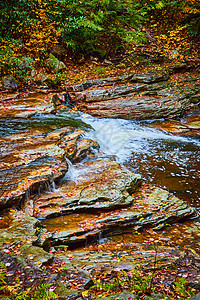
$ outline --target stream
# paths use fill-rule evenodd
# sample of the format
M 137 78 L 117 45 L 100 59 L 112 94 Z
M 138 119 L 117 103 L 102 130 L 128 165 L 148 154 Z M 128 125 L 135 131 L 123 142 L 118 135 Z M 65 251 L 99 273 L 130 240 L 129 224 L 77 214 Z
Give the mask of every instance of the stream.
M 97 118 L 74 107 L 68 107 L 59 100 L 60 95 L 46 91 L 42 93 L 3 94 L 0 100 L 0 251 L 1 258 L 8 266 L 8 271 L 13 273 L 13 280 L 19 273 L 26 278 L 26 272 L 18 270 L 18 266 L 30 270 L 31 274 L 27 278 L 34 276 L 38 277 L 45 265 L 49 269 L 49 284 L 60 284 L 57 266 L 62 274 L 64 265 L 66 271 L 66 290 L 72 284 L 81 281 L 83 289 L 96 271 L 111 274 L 120 270 L 131 270 L 137 266 L 150 268 L 156 264 L 160 268 L 176 267 L 178 276 L 183 277 L 187 276 L 187 280 L 193 284 L 199 284 L 198 272 L 199 268 L 200 236 L 200 134 L 200 117 L 198 105 L 192 106 L 183 117 L 160 119 L 130 120 L 118 118 Z M 148 100 L 154 115 L 156 114 L 157 98 L 153 101 L 136 97 L 136 106 L 142 106 L 141 114 L 150 110 L 145 105 Z M 172 107 L 165 98 L 165 105 Z M 169 278 L 168 286 L 175 278 Z M 127 113 L 126 105 L 121 108 Z M 107 94 L 107 87 L 103 93 Z M 131 95 L 128 101 L 134 97 Z
M 179 246 L 180 249 L 186 247 L 191 247 L 197 251 L 199 250 L 199 237 L 200 189 L 199 181 L 200 177 L 200 149 L 199 151 L 200 142 L 199 137 L 195 135 L 175 135 L 162 129 L 163 120 L 140 121 L 136 121 L 117 119 L 102 119 L 94 118 L 90 115 L 81 113 L 77 118 L 81 119 L 84 123 L 88 124 L 93 128 L 84 134 L 85 138 L 96 140 L 100 146 L 100 150 L 95 153 L 96 157 L 102 158 L 107 157 L 113 159 L 122 164 L 124 168 L 136 173 L 141 174 L 145 184 L 150 184 L 167 190 L 174 194 L 196 208 L 196 214 L 192 219 L 179 222 L 168 227 L 161 231 L 145 230 L 140 235 L 136 235 L 131 232 L 120 235 L 110 236 L 106 238 L 99 237 L 98 242 L 91 245 L 85 245 L 84 250 L 97 250 L 100 244 L 103 250 L 114 249 L 120 245 L 123 247 L 130 247 L 136 243 L 142 244 L 152 239 L 162 245 Z M 71 228 L 76 227 L 76 224 L 84 221 L 85 217 L 92 216 L 87 213 L 68 215 L 44 221 L 44 223 L 50 231 L 61 229 L 64 223 L 66 228 Z M 88 170 L 83 167 L 82 162 L 74 164 L 68 161 L 69 169 L 65 177 L 65 181 L 79 183 L 87 174 Z M 180 121 L 187 123 L 187 118 L 191 120 L 196 119 L 196 114 L 192 115 L 190 114 Z
M 188 201 L 199 210 L 200 206 L 199 184 L 200 174 L 200 149 L 199 151 L 200 142 L 199 138 L 174 135 L 158 130 L 153 125 L 159 121 L 140 122 L 118 119 L 95 119 L 85 114 L 82 118 L 84 122 L 89 124 L 95 129 L 86 134 L 86 137 L 96 140 L 100 145 L 100 151 L 107 156 L 115 156 L 117 161 L 133 172 L 141 174 L 143 179 L 148 182 L 168 190 L 174 193 Z M 160 120 L 161 125 L 163 120 Z

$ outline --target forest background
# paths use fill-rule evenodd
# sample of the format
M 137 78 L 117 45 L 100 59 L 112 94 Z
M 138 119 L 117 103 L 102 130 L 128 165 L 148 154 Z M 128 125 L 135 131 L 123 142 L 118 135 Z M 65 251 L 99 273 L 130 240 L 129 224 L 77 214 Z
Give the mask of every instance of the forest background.
M 57 84 L 70 79 L 70 68 L 77 69 L 77 65 L 84 65 L 84 69 L 80 69 L 81 73 L 85 69 L 85 75 L 79 76 L 80 80 L 87 76 L 87 66 L 90 65 L 89 71 L 90 75 L 103 75 L 108 72 L 112 73 L 113 69 L 137 68 L 142 65 L 159 64 L 174 61 L 188 62 L 200 60 L 199 47 L 200 25 L 200 4 L 198 0 L 120 0 L 116 1 L 110 0 L 92 0 L 88 1 L 68 0 L 0 0 L 0 74 L 1 78 L 12 74 L 18 83 L 24 84 L 45 81 L 50 84 Z

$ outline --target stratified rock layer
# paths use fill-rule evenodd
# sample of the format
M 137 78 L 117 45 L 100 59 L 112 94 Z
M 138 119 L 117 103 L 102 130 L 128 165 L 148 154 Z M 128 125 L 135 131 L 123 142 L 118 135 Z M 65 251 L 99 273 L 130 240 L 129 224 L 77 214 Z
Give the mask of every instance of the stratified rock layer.
M 98 148 L 98 142 L 83 138 L 87 125 L 80 121 L 66 118 L 64 120 L 54 117 L 47 117 L 43 119 L 38 118 L 34 118 L 27 120 L 17 119 L 13 119 L 8 122 L 1 119 L 3 131 L 1 132 L 0 143 L 1 150 L 0 157 L 0 208 L 15 206 L 19 206 L 33 194 L 39 194 L 46 189 L 50 191 L 52 182 L 58 182 L 66 173 L 68 169 L 68 162 L 65 160 L 69 159 L 73 162 L 80 161 L 88 155 L 92 153 L 94 149 Z M 14 134 L 8 134 L 9 130 Z
M 45 114 L 55 112 L 55 108 L 52 101 L 51 102 L 52 94 L 47 95 L 43 94 L 34 94 L 24 97 L 19 97 L 22 95 L 14 95 L 16 96 L 10 95 L 4 96 L 0 98 L 0 112 L 1 118 L 9 118 L 13 117 L 22 118 L 27 118 L 36 114 L 43 113 Z
M 129 75 L 83 82 L 78 85 L 67 88 L 71 93 L 71 101 L 77 105 L 80 110 L 87 112 L 96 117 L 119 118 L 138 120 L 161 118 L 171 118 L 179 116 L 199 102 L 200 99 L 199 94 L 200 81 L 199 77 L 191 79 L 189 76 L 185 78 L 181 77 L 171 78 L 169 81 L 169 76 L 162 74 L 157 74 L 152 73 L 146 74 Z
M 8 219 L 9 224 L 7 227 L 0 229 L 0 253 L 9 254 L 9 256 L 15 257 L 22 267 L 31 266 L 35 269 L 39 269 L 45 263 L 52 259 L 53 255 L 45 251 L 41 246 L 47 245 L 45 246 L 50 247 L 50 239 L 51 235 L 45 229 L 37 228 L 38 220 L 27 215 L 22 212 L 23 211 L 19 212 L 15 210 L 11 210 L 8 215 L 3 217 Z
M 80 211 L 109 210 L 130 205 L 133 201 L 133 197 L 131 195 L 141 181 L 141 176 L 123 169 L 118 163 L 105 159 L 100 160 L 85 162 L 77 166 L 77 171 L 80 175 L 76 178 L 77 182 L 72 181 L 68 182 L 55 192 L 50 194 L 45 195 L 36 200 L 34 204 L 36 212 L 36 216 L 42 218 L 49 218 Z
M 97 240 L 99 236 L 103 237 L 111 235 L 123 234 L 131 229 L 138 230 L 148 227 L 153 227 L 157 229 L 160 229 L 181 219 L 193 215 L 195 210 L 189 206 L 183 201 L 174 196 L 167 191 L 159 188 L 153 188 L 153 187 L 136 196 L 132 195 L 131 200 L 133 203 L 129 208 L 121 210 L 113 210 L 112 212 L 102 213 L 98 215 L 87 214 L 66 216 L 61 219 L 58 218 L 53 220 L 45 221 L 46 226 L 53 234 L 53 244 L 56 245 L 65 244 L 73 247 L 86 242 L 89 241 L 89 242 Z M 47 199 L 43 198 L 39 201 L 39 209 L 43 209 L 40 215 L 46 217 L 50 208 Z M 71 208 L 67 207 L 66 208 L 60 207 L 60 213 L 58 207 L 53 216 L 68 212 Z M 49 213 L 50 217 L 54 209 L 53 205 L 55 201 L 55 207 L 59 205 L 59 201 L 55 198 L 51 201 L 49 197 L 52 208 Z M 74 213 L 78 208 L 74 202 L 74 204 Z M 85 204 L 85 209 L 90 206 Z M 110 176 L 108 176 L 110 181 L 112 182 Z M 46 203 L 44 201 L 42 205 L 41 200 L 45 201 Z M 99 203 L 96 204 L 100 207 Z

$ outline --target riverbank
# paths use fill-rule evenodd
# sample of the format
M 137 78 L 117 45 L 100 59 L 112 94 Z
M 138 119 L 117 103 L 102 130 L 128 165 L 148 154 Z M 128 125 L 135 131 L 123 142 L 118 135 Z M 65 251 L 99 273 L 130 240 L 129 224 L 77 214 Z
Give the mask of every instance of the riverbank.
M 185 91 L 183 99 L 188 102 L 188 106 L 178 102 L 179 111 L 176 119 L 135 121 L 118 119 L 98 119 L 82 113 L 77 110 L 94 95 L 94 90 L 90 89 L 79 96 L 76 86 L 67 88 L 68 92 L 64 91 L 58 94 L 47 90 L 42 93 L 3 94 L 1 98 L 1 211 L 1 256 L 7 269 L 7 280 L 11 284 L 18 278 L 27 288 L 31 279 L 37 290 L 38 280 L 42 275 L 41 269 L 46 269 L 45 277 L 50 289 L 55 289 L 61 299 L 73 299 L 72 294 L 83 299 L 97 298 L 99 293 L 128 290 L 143 299 L 145 294 L 162 292 L 174 299 L 186 299 L 190 296 L 189 292 L 198 292 L 199 286 L 198 270 L 199 266 L 199 223 L 197 218 L 199 210 L 199 192 L 198 188 L 199 176 L 198 162 L 199 152 L 199 127 L 198 110 L 198 74 L 191 73 L 190 77 L 183 75 L 171 77 L 170 89 L 165 87 L 164 92 L 171 92 L 171 98 L 176 105 L 177 99 L 173 96 L 179 92 L 178 98 Z M 107 87 L 98 89 L 98 98 L 108 94 L 113 104 L 122 94 L 126 95 L 141 84 L 127 81 L 134 78 L 132 74 L 128 77 L 112 78 L 94 81 L 96 89 L 100 81 Z M 142 83 L 142 93 L 151 92 L 144 87 L 152 84 L 156 101 L 163 93 L 154 80 L 169 82 L 167 77 L 145 75 L 138 80 L 149 80 Z M 177 294 L 175 281 L 183 277 L 187 278 L 182 283 L 185 289 L 185 296 Z M 131 271 L 139 260 L 138 278 L 133 278 Z M 142 281 L 148 277 L 146 286 L 136 290 L 137 280 Z M 156 282 L 163 276 L 163 288 L 156 288 Z M 153 273 L 160 267 L 164 275 Z M 127 299 L 135 296 L 128 294 L 121 299 Z M 106 285 L 112 278 L 114 282 L 110 287 Z M 127 275 L 131 278 L 132 285 L 127 282 Z M 85 247 L 80 251 L 68 249 Z M 108 274 L 99 278 L 98 272 Z M 117 86 L 121 79 L 124 88 Z M 185 222 L 185 217 L 195 219 Z M 89 286 L 94 286 L 92 291 L 88 291 Z M 173 87 L 181 85 L 181 90 Z M 68 289 L 78 287 L 77 291 Z M 85 107 L 84 112 L 91 112 Z M 181 219 L 186 223 L 179 223 Z M 78 107 L 72 107 L 76 103 Z

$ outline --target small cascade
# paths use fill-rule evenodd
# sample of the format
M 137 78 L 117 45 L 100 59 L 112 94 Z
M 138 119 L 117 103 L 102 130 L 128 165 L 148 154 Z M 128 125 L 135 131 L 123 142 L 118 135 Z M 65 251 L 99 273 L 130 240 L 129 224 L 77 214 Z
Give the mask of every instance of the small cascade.
M 29 187 L 26 191 L 25 196 L 26 201 L 28 202 L 30 199 L 31 192 Z
M 44 182 L 44 187 L 47 192 L 51 192 L 52 191 L 51 184 L 49 181 L 45 181 L 47 182 Z M 42 188 L 43 188 L 43 187 L 42 186 Z
M 54 181 L 51 183 L 51 191 L 54 192 L 57 190 L 56 187 L 56 185 Z
M 89 115 L 84 114 L 81 119 L 92 126 L 94 130 L 91 131 L 85 134 L 85 137 L 95 140 L 99 143 L 101 151 L 106 155 L 110 156 L 114 155 L 120 163 L 123 163 L 130 159 L 133 153 L 147 153 L 158 148 L 160 149 L 165 148 L 170 148 L 172 144 L 180 146 L 181 145 L 194 144 L 194 146 L 200 146 L 200 141 L 186 137 L 180 136 L 171 135 L 150 127 L 149 126 L 148 121 L 146 124 L 134 121 L 129 120 L 117 119 L 100 119 L 94 118 Z
M 66 181 L 70 181 L 69 180 L 77 182 L 76 181 L 76 170 L 74 166 L 71 161 L 67 158 L 66 157 L 66 161 L 68 165 L 68 170 L 63 179 Z

